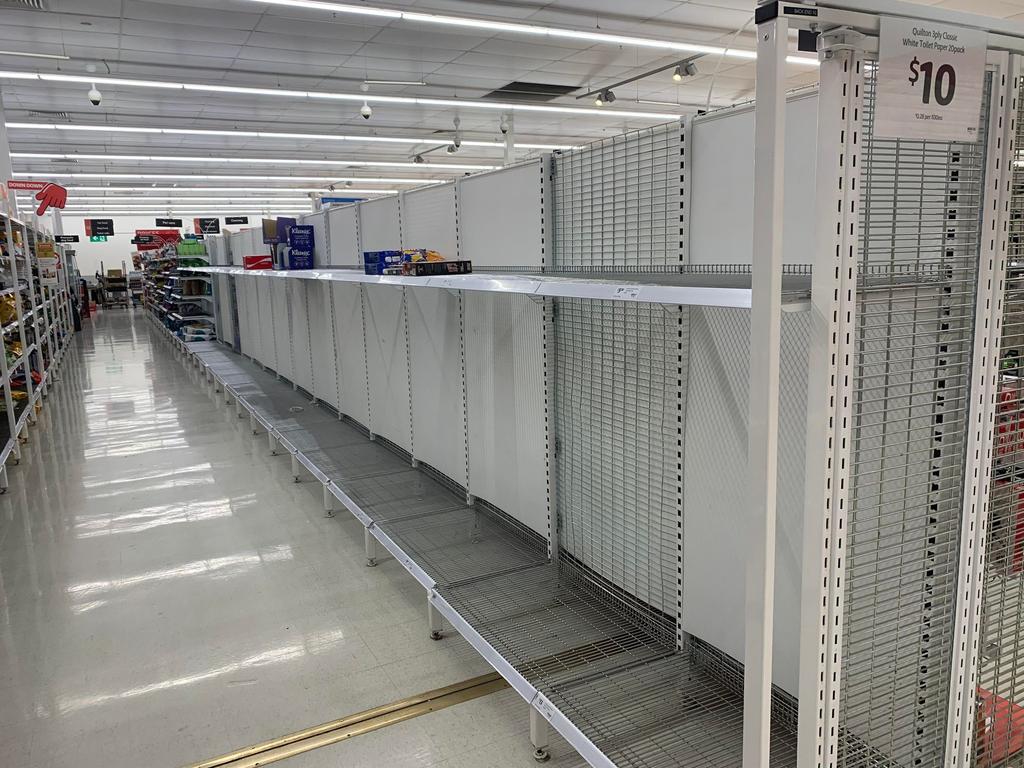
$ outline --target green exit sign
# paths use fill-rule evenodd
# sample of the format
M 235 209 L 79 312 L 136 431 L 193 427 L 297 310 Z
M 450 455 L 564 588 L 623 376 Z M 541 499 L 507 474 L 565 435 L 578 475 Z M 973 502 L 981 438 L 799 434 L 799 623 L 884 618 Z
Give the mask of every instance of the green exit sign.
M 99 235 L 90 235 L 90 242 L 105 242 L 109 239 L 107 236 Z

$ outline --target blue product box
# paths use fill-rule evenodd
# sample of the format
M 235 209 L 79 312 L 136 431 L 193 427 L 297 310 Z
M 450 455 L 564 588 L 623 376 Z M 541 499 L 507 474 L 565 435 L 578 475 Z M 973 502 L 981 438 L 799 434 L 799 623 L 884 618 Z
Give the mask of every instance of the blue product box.
M 312 225 L 295 225 L 289 228 L 288 237 L 288 249 L 285 255 L 285 268 L 290 270 L 303 269 L 312 269 L 314 265 L 314 229 Z
M 401 265 L 403 258 L 403 253 L 399 250 L 387 250 L 383 251 L 364 252 L 364 272 L 371 275 L 375 274 L 379 275 L 383 274 L 386 267 Z

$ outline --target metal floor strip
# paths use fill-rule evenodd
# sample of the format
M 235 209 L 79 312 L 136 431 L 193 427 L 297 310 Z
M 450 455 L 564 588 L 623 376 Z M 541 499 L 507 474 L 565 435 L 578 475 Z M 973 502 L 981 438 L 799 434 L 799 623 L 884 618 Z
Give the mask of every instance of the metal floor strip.
M 496 671 L 441 688 L 433 690 L 256 744 L 210 759 L 188 765 L 184 768 L 255 768 L 292 757 L 417 717 L 494 693 L 509 687 L 507 683 Z

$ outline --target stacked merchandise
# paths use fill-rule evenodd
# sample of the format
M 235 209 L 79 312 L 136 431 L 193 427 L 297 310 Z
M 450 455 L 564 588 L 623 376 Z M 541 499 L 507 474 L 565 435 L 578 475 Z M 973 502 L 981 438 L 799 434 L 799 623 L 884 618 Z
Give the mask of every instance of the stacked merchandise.
M 422 276 L 472 273 L 472 263 L 467 260 L 446 260 L 439 252 L 429 249 L 406 249 L 402 250 L 369 251 L 364 253 L 364 273 L 370 275 L 401 275 Z
M 186 341 L 204 341 L 216 338 L 212 310 L 211 278 L 191 272 L 180 272 L 178 268 L 199 268 L 209 265 L 204 243 L 194 240 L 184 240 L 175 244 L 165 245 L 145 262 L 144 302 L 148 309 L 180 338 Z

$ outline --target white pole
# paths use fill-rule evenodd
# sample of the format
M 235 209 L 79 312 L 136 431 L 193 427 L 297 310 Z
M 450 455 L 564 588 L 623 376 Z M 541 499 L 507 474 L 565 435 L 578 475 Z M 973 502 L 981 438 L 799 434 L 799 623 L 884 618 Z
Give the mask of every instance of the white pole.
M 752 293 L 750 321 L 750 353 L 748 459 L 749 496 L 746 547 L 745 654 L 743 741 L 743 768 L 768 768 L 769 762 L 772 663 L 779 383 L 785 115 L 785 78 L 788 20 L 779 16 L 757 26 Z

